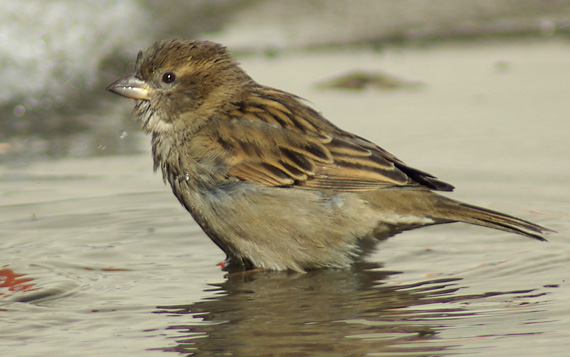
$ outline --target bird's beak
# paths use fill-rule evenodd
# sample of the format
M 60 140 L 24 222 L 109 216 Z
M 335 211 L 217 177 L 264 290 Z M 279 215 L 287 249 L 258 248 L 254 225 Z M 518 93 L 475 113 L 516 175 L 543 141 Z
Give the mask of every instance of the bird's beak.
M 149 93 L 150 89 L 146 82 L 136 77 L 134 73 L 132 73 L 127 75 L 120 78 L 105 88 L 112 92 L 123 96 L 128 98 L 144 100 L 149 100 Z

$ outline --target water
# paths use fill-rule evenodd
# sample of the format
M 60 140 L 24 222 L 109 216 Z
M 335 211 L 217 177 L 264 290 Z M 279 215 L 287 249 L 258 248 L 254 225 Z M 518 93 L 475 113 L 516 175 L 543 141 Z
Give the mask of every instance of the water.
M 166 352 L 205 355 L 324 355 L 420 356 L 454 354 L 515 356 L 524 355 L 565 356 L 570 335 L 569 275 L 570 153 L 568 107 L 570 53 L 566 42 L 540 40 L 438 45 L 422 48 L 388 48 L 379 53 L 367 49 L 285 54 L 273 58 L 257 57 L 241 58 L 242 65 L 257 81 L 299 94 L 339 126 L 375 141 L 411 165 L 435 174 L 458 187 L 452 197 L 529 219 L 558 231 L 544 243 L 505 233 L 460 224 L 426 228 L 401 234 L 379 245 L 379 250 L 353 269 L 344 271 L 318 271 L 305 274 L 258 272 L 226 276 L 216 264 L 225 258 L 222 253 L 199 229 L 152 170 L 148 139 L 120 122 L 132 104 L 117 97 L 114 106 L 103 108 L 100 116 L 121 123 L 103 136 L 96 131 L 68 138 L 66 157 L 44 155 L 8 160 L 0 168 L 0 275 L 0 354 L 14 356 L 162 355 Z M 385 92 L 372 90 L 357 92 L 317 90 L 313 84 L 354 69 L 381 70 L 425 85 L 420 89 Z M 87 143 L 100 149 L 93 152 L 81 148 Z M 13 141 L 2 150 L 12 150 Z

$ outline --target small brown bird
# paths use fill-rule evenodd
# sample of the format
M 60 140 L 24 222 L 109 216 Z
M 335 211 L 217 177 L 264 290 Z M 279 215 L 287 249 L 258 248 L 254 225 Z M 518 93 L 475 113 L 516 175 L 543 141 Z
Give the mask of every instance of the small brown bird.
M 540 234 L 550 231 L 544 227 L 504 214 L 449 199 L 433 191 L 452 191 L 454 187 L 425 172 L 412 168 L 372 142 L 338 128 L 294 95 L 258 84 L 244 72 L 221 45 L 211 42 L 174 39 L 156 43 L 147 50 L 139 52 L 134 73 L 124 76 L 107 87 L 110 91 L 136 100 L 134 114 L 146 133 L 152 134 L 152 150 L 155 170 L 160 169 L 165 181 L 169 182 L 175 195 L 211 239 L 227 254 L 229 263 L 251 268 L 303 271 L 320 268 L 349 268 L 354 259 L 374 246 L 376 242 L 403 231 L 436 224 L 463 222 L 507 231 L 544 241 Z

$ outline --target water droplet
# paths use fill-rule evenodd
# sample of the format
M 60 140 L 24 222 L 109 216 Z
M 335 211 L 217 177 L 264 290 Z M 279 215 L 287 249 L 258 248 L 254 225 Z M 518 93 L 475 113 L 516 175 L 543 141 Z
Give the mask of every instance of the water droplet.
M 123 139 L 124 139 L 128 136 L 128 132 L 127 131 L 123 129 L 122 131 L 121 129 L 120 137 L 118 138 Z
M 41 100 L 41 105 L 43 109 L 50 109 L 52 106 L 53 102 L 51 98 L 47 97 Z
M 17 105 L 13 108 L 13 112 L 14 116 L 19 117 L 21 117 L 25 115 L 26 110 L 25 106 L 21 105 Z
M 65 97 L 61 96 L 56 96 L 54 99 L 55 104 L 60 105 L 60 106 L 64 104 L 65 104 Z
M 190 181 L 190 175 L 189 174 L 185 174 L 185 179 L 187 182 Z

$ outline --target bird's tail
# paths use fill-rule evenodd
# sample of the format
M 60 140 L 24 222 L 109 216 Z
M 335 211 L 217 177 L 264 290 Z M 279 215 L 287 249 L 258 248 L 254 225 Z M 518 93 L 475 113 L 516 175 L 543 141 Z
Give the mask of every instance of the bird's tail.
M 438 206 L 443 214 L 441 218 L 446 219 L 488 227 L 518 234 L 542 241 L 547 241 L 540 235 L 542 234 L 554 231 L 536 224 L 502 213 L 488 209 L 471 205 L 465 203 L 444 198 L 440 201 Z

